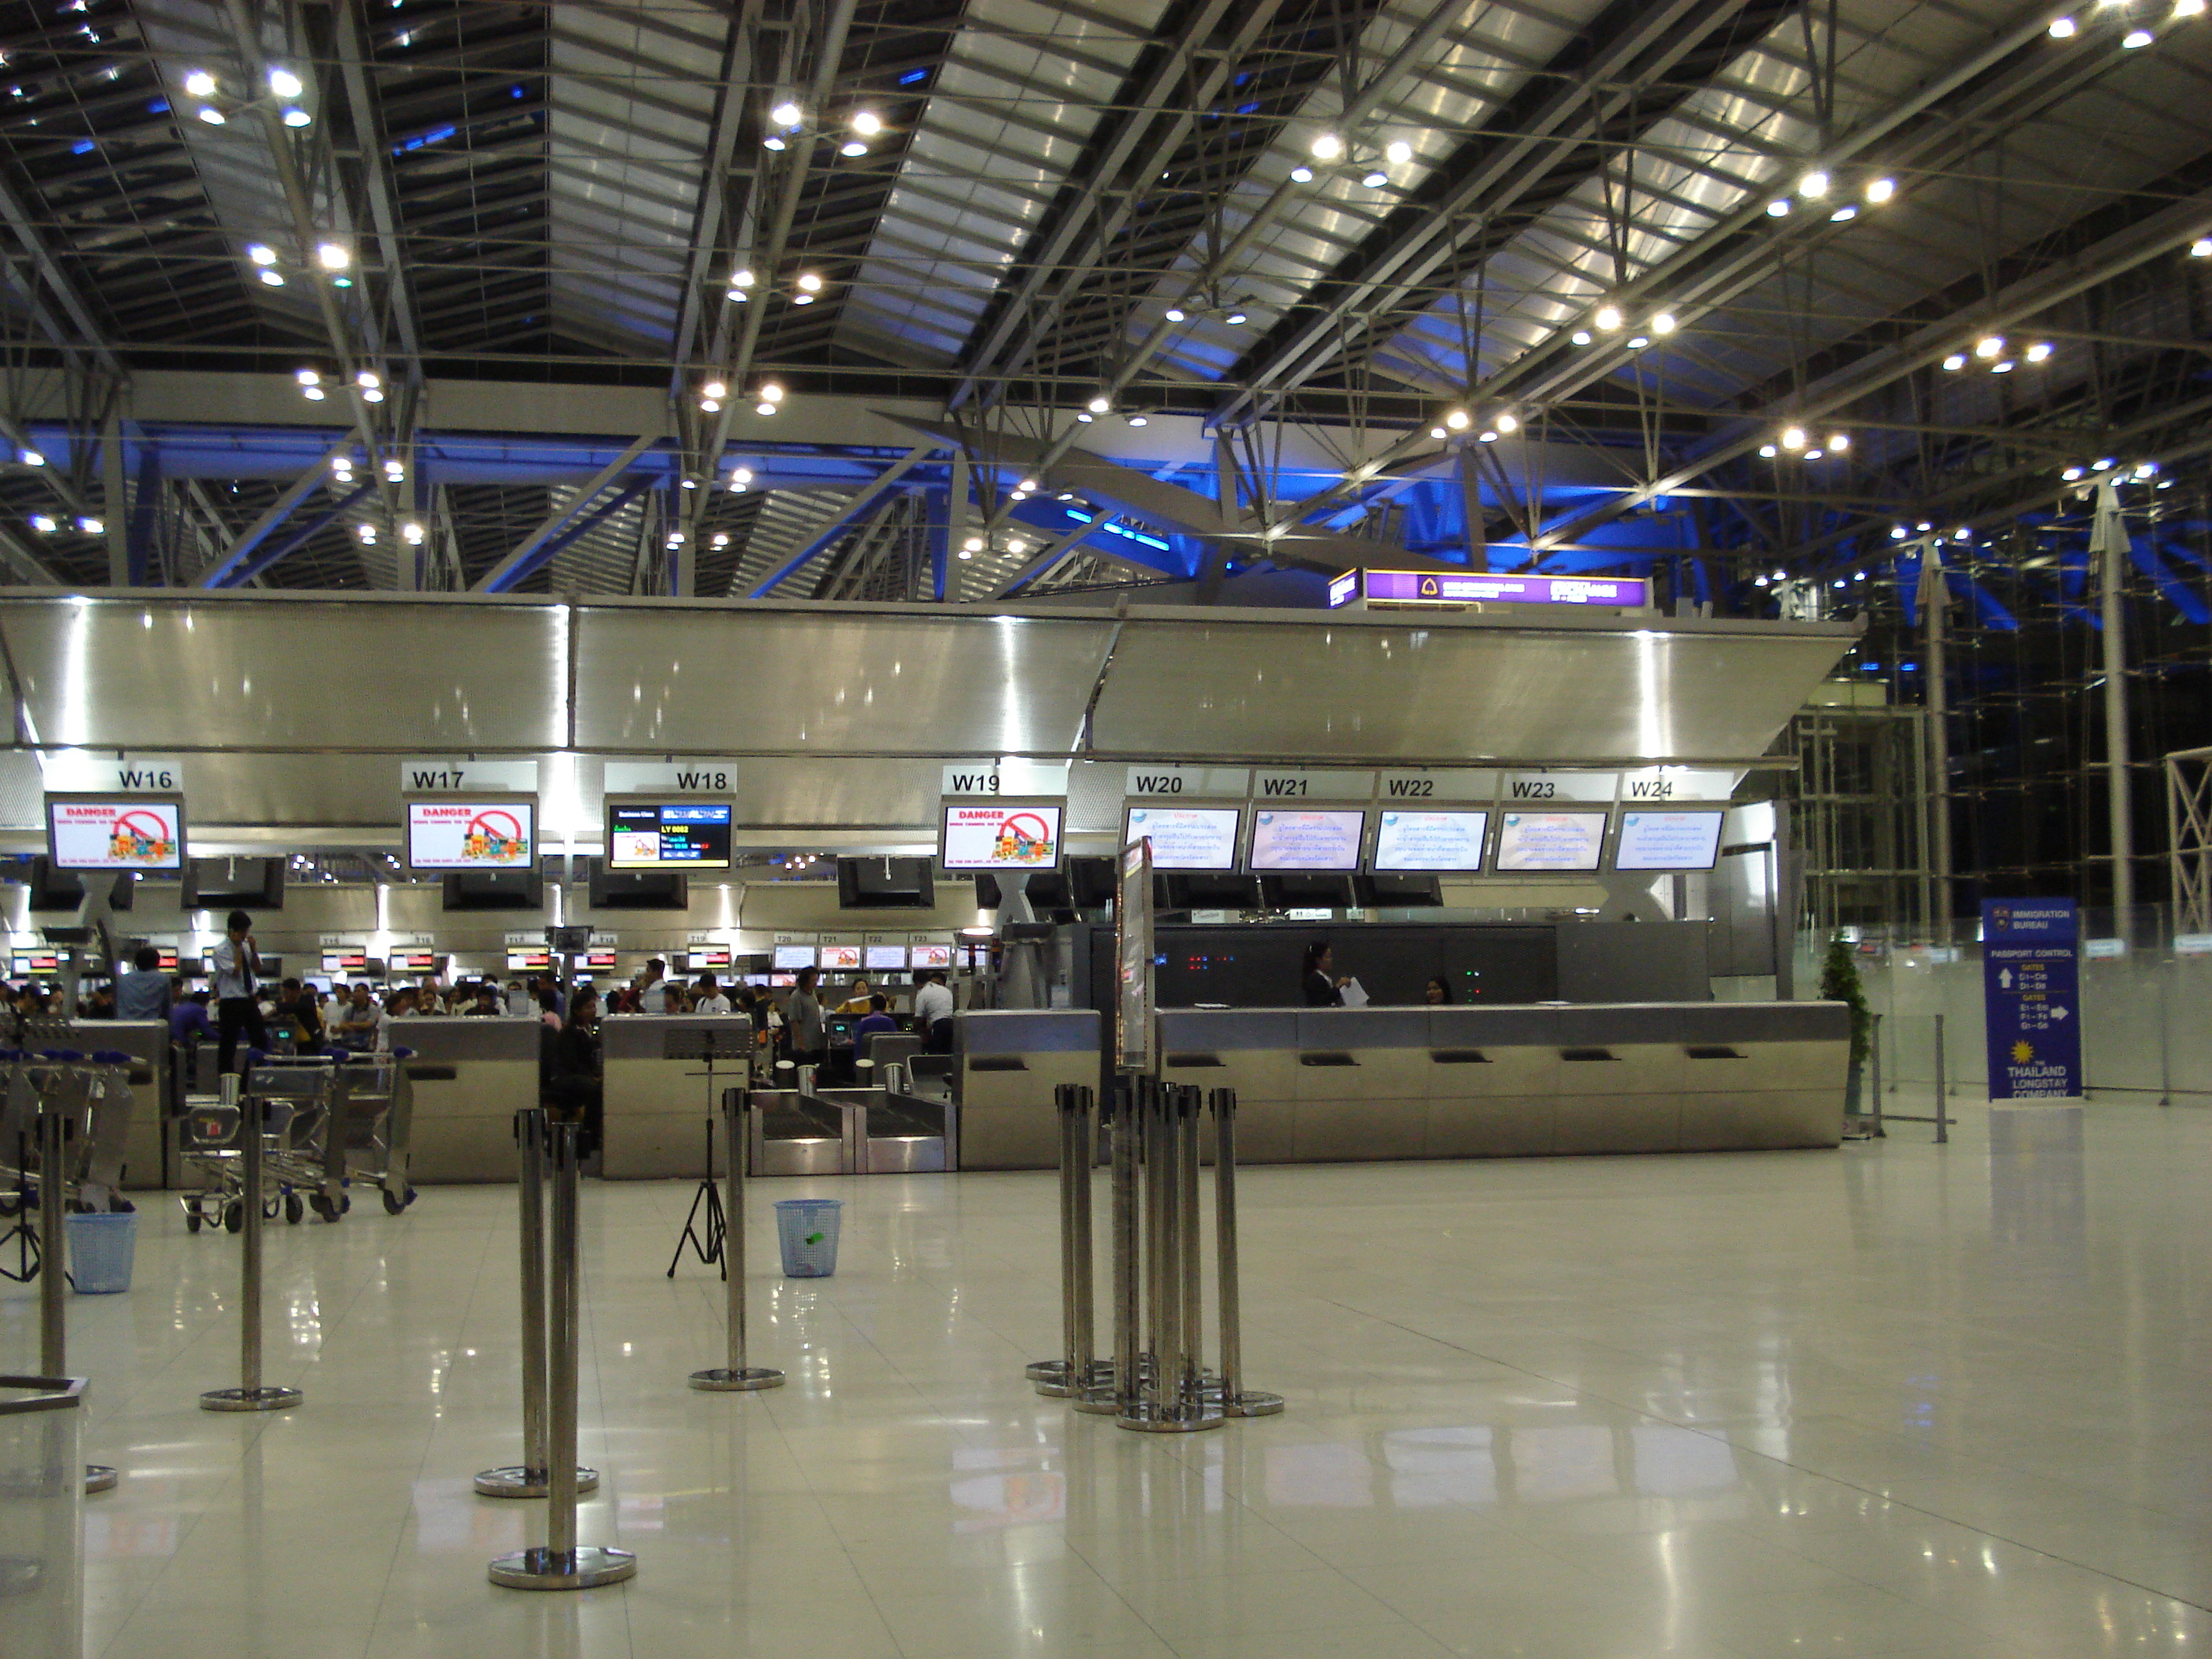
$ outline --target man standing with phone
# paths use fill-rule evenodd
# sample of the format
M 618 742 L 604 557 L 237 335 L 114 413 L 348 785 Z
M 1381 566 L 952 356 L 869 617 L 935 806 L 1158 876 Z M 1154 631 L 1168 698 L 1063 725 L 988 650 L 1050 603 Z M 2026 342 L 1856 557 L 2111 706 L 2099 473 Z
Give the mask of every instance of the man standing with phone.
M 265 1050 L 269 1045 L 268 1033 L 257 1001 L 259 962 L 251 930 L 252 919 L 246 912 L 235 908 L 227 915 L 225 938 L 212 952 L 219 1038 L 219 1073 L 233 1072 L 239 1033 L 242 1028 L 251 1038 L 253 1046 Z

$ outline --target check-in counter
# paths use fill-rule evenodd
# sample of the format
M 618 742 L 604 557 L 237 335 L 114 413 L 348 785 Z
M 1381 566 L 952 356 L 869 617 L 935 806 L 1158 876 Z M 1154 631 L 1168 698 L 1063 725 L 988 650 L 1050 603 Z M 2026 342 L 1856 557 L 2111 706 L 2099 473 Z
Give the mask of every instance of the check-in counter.
M 716 1121 L 714 1174 L 722 1174 L 726 1152 L 720 1129 L 722 1090 L 750 1086 L 753 1034 L 750 1019 L 742 1015 L 611 1016 L 601 1023 L 604 1114 L 600 1172 L 607 1179 L 705 1176 L 706 1125 L 710 1116 Z M 711 1045 L 714 1056 L 711 1091 L 702 1055 Z
M 174 1149 L 168 1145 L 168 1115 L 165 1104 L 169 1089 L 170 1051 L 169 1029 L 166 1021 L 70 1020 L 64 1040 L 38 1043 L 35 1047 L 74 1049 L 88 1055 L 102 1051 L 129 1054 L 132 1060 L 126 1074 L 133 1098 L 123 1152 L 123 1187 L 131 1190 L 164 1188 L 175 1164 Z
M 515 1112 L 539 1103 L 539 1020 L 442 1015 L 397 1019 L 391 1027 L 393 1045 L 415 1051 L 405 1065 L 413 1090 L 411 1179 L 417 1184 L 513 1181 L 516 1172 L 516 1152 L 513 1123 Z
M 1237 1091 L 1240 1163 L 1832 1147 L 1839 1144 L 1849 1048 L 1849 1013 L 1841 1005 L 1697 1003 L 1347 1010 L 1164 1010 L 1158 1016 L 1162 1075 L 1167 1081 Z
M 1054 1090 L 1063 1083 L 1097 1086 L 1102 1023 L 1095 1009 L 965 1011 L 954 1018 L 953 1088 L 958 1113 L 957 1167 L 965 1170 L 1009 1170 L 1057 1167 L 1059 1131 Z

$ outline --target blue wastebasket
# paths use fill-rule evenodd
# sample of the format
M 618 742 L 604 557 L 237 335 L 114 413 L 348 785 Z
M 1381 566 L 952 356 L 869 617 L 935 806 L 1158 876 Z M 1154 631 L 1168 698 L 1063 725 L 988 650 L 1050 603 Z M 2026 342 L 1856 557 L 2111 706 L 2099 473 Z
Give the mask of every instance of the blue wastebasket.
M 64 1216 L 71 1281 L 79 1294 L 106 1294 L 127 1291 L 131 1283 L 137 1217 L 135 1213 L 73 1212 Z
M 775 1205 L 784 1274 L 793 1278 L 827 1277 L 835 1274 L 842 1200 L 830 1199 L 778 1200 Z

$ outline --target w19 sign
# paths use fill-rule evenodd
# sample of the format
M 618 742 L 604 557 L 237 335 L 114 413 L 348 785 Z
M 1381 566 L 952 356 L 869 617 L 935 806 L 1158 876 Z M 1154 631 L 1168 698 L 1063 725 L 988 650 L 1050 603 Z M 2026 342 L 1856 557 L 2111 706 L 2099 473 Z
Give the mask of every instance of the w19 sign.
M 2078 975 L 2079 930 L 2077 913 L 2070 900 L 1984 900 L 1983 905 L 1983 951 L 1989 1095 L 1994 1100 L 2080 1097 L 2081 1045 Z

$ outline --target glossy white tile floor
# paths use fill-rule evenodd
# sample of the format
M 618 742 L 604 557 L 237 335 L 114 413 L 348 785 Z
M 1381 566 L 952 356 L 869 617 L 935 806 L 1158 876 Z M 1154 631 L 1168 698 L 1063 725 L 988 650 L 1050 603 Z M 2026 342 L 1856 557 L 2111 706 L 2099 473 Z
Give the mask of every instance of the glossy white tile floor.
M 73 1302 L 74 1361 L 95 1380 L 86 1449 L 125 1471 L 122 1490 L 88 1504 L 89 1654 L 200 1657 L 790 1656 L 790 1659 L 1432 1659 L 1436 1656 L 1944 1656 L 1944 1659 L 2189 1654 L 2212 1644 L 2212 1114 L 2093 1106 L 2083 1147 L 1993 1148 L 1983 1109 L 1941 1150 L 1921 1127 L 1838 1152 L 1261 1170 L 1244 1177 L 1250 1380 L 1290 1395 L 1290 1414 L 1180 1440 L 1135 1436 L 1030 1395 L 1019 1370 L 1057 1340 L 1053 1177 L 1048 1174 L 757 1185 L 755 1358 L 790 1371 L 787 1389 L 750 1397 L 690 1393 L 684 1374 L 720 1359 L 719 1286 L 697 1266 L 662 1277 L 688 1187 L 588 1184 L 585 1455 L 607 1474 L 582 1531 L 641 1558 L 631 1585 L 569 1596 L 492 1589 L 485 1561 L 536 1537 L 542 1506 L 472 1497 L 469 1474 L 516 1455 L 511 1193 L 434 1188 L 402 1220 L 360 1206 L 344 1224 L 271 1231 L 271 1377 L 305 1388 L 305 1407 L 270 1419 L 203 1414 L 197 1392 L 234 1380 L 234 1244 L 185 1233 L 173 1206 L 149 1206 L 132 1294 Z M 842 1273 L 828 1283 L 777 1279 L 764 1200 L 819 1186 L 848 1199 Z M 31 1300 L 11 1285 L 0 1298 L 0 1360 L 18 1370 L 35 1351 Z

